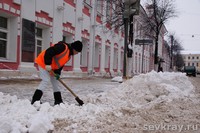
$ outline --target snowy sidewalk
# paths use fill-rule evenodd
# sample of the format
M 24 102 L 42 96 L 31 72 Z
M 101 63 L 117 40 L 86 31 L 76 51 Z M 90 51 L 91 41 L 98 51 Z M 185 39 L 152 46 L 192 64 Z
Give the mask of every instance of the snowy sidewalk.
M 112 82 L 111 79 L 107 78 L 106 79 L 102 78 L 92 77 L 85 78 L 73 77 L 69 77 L 65 78 L 60 79 L 75 92 L 78 96 L 81 95 L 85 95 L 99 93 L 114 88 L 121 84 L 117 82 Z M 20 99 L 26 99 L 31 100 L 33 94 L 35 90 L 38 86 L 41 80 L 36 76 L 32 75 L 34 76 L 28 78 L 24 76 L 20 77 L 0 78 L 0 84 L 1 84 L 0 88 L 0 92 L 2 92 L 5 94 L 15 95 Z M 51 84 L 49 82 L 49 87 L 44 90 L 44 94 L 42 98 L 42 102 L 50 102 L 51 106 L 54 103 L 53 98 L 53 92 Z M 76 103 L 76 102 L 70 92 L 60 84 L 62 95 L 64 102 L 68 103 Z

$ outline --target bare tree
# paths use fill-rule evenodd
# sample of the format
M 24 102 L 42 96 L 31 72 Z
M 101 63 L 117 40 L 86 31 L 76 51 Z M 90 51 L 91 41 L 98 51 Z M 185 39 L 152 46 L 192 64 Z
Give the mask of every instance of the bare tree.
M 104 11 L 106 11 L 104 18 L 106 18 L 103 25 L 107 25 L 105 26 L 110 28 L 107 28 L 110 30 L 117 31 L 121 30 L 124 34 L 124 55 L 123 72 L 123 76 L 126 76 L 126 69 L 127 71 L 126 64 L 126 57 L 131 58 L 132 58 L 132 53 L 133 53 L 132 49 L 128 48 L 128 43 L 132 45 L 133 43 L 133 16 L 137 14 L 139 14 L 140 0 L 133 1 L 131 0 L 127 3 L 130 3 L 130 5 L 124 2 L 124 0 L 103 0 L 105 2 L 106 6 L 104 6 Z M 102 0 L 97 0 L 97 3 L 101 2 Z M 115 32 L 110 32 L 113 33 Z
M 109 25 L 110 29 L 108 30 L 119 30 L 121 28 L 122 32 L 124 29 L 124 15 L 128 15 L 126 14 L 124 14 L 125 8 L 124 3 L 123 5 L 124 1 L 125 0 L 97 0 L 97 8 L 103 7 L 103 11 L 107 12 L 104 15 L 104 19 L 105 18 L 103 22 L 103 25 Z M 129 21 L 130 28 L 132 23 L 131 21 L 133 17 L 134 14 L 128 14 L 130 15 L 129 17 L 130 23 Z M 104 3 L 103 5 L 102 7 L 102 3 Z M 128 11 L 127 13 L 129 13 Z
M 109 25 L 110 29 L 114 30 L 118 29 L 122 26 L 123 26 L 124 22 L 123 24 L 123 12 L 124 8 L 123 4 L 123 0 L 97 0 L 97 8 L 101 8 L 103 7 L 103 11 L 105 11 L 106 12 L 103 17 L 104 17 L 103 25 Z M 103 3 L 103 6 L 102 5 Z
M 146 9 L 147 15 L 142 15 L 143 17 L 142 19 L 143 27 L 142 27 L 144 34 L 150 38 L 154 39 L 155 43 L 155 51 L 154 60 L 154 64 L 158 64 L 158 44 L 159 36 L 164 25 L 170 18 L 176 17 L 176 13 L 174 4 L 174 0 L 147 0 L 146 3 Z
M 170 48 L 171 50 L 170 54 L 171 53 L 170 57 L 171 55 L 171 64 L 172 62 L 171 66 L 172 65 L 171 67 L 175 66 L 179 71 L 184 65 L 184 61 L 183 58 L 181 54 L 181 50 L 184 50 L 181 44 L 181 41 L 177 38 L 175 34 L 173 33 L 174 34 L 169 34 L 169 40 L 171 44 Z
M 183 50 L 183 48 L 181 44 L 180 45 L 180 41 L 175 38 L 174 42 L 174 46 L 173 44 L 172 47 L 171 46 L 173 53 L 173 58 L 174 56 L 173 61 L 174 67 L 175 65 L 178 70 L 179 70 L 184 66 L 184 62 L 183 58 L 181 54 L 181 50 Z

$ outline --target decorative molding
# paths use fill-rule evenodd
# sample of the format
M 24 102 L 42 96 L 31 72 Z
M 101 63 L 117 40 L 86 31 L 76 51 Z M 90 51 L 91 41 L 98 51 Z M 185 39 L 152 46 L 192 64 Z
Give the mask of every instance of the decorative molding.
M 105 41 L 107 46 L 110 46 L 111 42 L 111 41 L 107 39 L 106 41 Z
M 101 39 L 100 35 L 96 35 L 95 37 L 95 41 L 100 44 L 102 43 L 102 39 Z
M 97 22 L 101 24 L 103 23 L 102 20 L 102 16 L 98 14 L 97 13 L 96 20 Z
M 82 10 L 83 13 L 89 17 L 91 16 L 91 12 L 90 14 L 91 9 L 87 6 L 84 5 L 83 9 Z
M 106 26 L 110 31 L 112 29 L 111 24 L 107 22 L 106 25 Z
M 78 17 L 78 21 L 83 21 L 85 19 L 82 17 Z
M 116 43 L 114 43 L 114 47 L 117 48 L 118 48 L 118 44 Z
M 66 8 L 63 6 L 57 6 L 57 9 L 58 11 L 62 11 Z
M 65 2 L 75 8 L 76 4 L 74 0 L 64 0 Z
M 42 11 L 34 13 L 37 15 L 35 17 L 37 22 L 44 24 L 48 26 L 52 26 L 53 24 L 53 18 L 50 17 L 49 14 L 41 10 Z
M 69 22 L 65 22 L 67 23 L 63 23 L 64 31 L 65 32 L 67 32 L 74 35 L 75 33 L 75 27 L 71 25 L 73 24 Z
M 89 40 L 90 34 L 88 31 L 89 30 L 84 29 L 83 31 L 82 29 L 82 37 Z
M 13 2 L 13 0 L 1 0 L 0 5 L 0 10 L 1 10 L 14 15 L 17 16 L 21 15 L 20 14 L 20 10 L 21 6 L 20 5 Z

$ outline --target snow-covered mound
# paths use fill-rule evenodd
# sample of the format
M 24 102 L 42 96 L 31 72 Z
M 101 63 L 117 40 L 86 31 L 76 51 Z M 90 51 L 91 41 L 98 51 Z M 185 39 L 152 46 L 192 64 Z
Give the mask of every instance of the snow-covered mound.
M 113 78 L 112 77 L 111 81 L 116 82 L 121 82 L 119 83 L 123 82 L 123 78 L 120 76 L 118 76 Z
M 189 81 L 187 75 L 186 77 L 184 73 L 171 73 L 167 72 L 163 73 L 158 73 L 154 71 L 151 72 L 146 74 L 142 74 L 131 79 L 122 84 L 117 88 L 115 88 L 105 93 L 99 95 L 97 99 L 96 100 L 101 102 L 103 104 L 109 104 L 116 107 L 117 106 L 122 106 L 139 107 L 149 105 L 150 103 L 159 102 L 163 100 L 168 101 L 170 101 L 176 98 L 181 98 L 189 96 L 191 92 L 194 88 L 190 81 Z
M 100 132 L 107 131 L 112 132 L 130 132 L 130 128 L 132 131 L 137 130 L 138 126 L 135 122 L 144 119 L 138 116 L 140 110 L 151 107 L 162 102 L 166 103 L 172 101 L 173 99 L 186 98 L 193 96 L 191 92 L 195 89 L 191 83 L 185 75 L 181 73 L 157 73 L 153 71 L 147 74 L 142 74 L 131 79 L 123 83 L 116 88 L 111 89 L 108 91 L 94 95 L 81 96 L 85 104 L 81 106 L 65 104 L 58 105 L 53 107 L 46 103 L 40 104 L 37 102 L 32 106 L 28 100 L 23 100 L 19 99 L 15 96 L 5 95 L 2 93 L 0 93 L 0 133 L 7 133 L 9 132 L 14 133 L 39 133 L 47 133 L 48 131 L 52 131 L 56 128 L 62 128 L 59 132 Z M 127 130 L 126 131 L 126 127 L 130 127 Z M 60 129 L 55 129 L 58 131 Z

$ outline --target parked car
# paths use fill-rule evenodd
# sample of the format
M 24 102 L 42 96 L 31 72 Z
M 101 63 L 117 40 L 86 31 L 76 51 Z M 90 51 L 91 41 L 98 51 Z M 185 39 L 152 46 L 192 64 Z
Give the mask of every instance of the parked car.
M 195 77 L 196 77 L 196 67 L 194 66 L 184 66 L 184 72 L 185 72 L 187 76 L 191 75 Z

